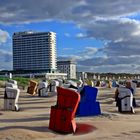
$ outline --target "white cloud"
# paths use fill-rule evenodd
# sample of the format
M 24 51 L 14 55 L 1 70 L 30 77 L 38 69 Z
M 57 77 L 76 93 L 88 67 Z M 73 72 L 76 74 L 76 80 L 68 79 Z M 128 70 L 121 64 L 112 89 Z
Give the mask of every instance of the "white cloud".
M 110 40 L 112 41 L 125 40 L 129 38 L 132 38 L 134 35 L 135 34 L 140 35 L 140 34 L 138 34 L 138 30 L 140 29 L 140 22 L 138 21 L 125 18 L 119 18 L 115 19 L 111 19 L 101 20 L 96 20 L 93 22 L 89 23 L 85 23 L 81 24 L 81 28 L 83 28 L 85 29 L 87 34 L 86 37 L 94 38 L 102 40 Z
M 67 51 L 72 50 L 73 50 L 73 48 L 63 48 L 63 50 L 69 50 Z
M 64 0 L 40 0 L 42 1 L 34 0 L 26 0 L 22 1 L 16 0 L 12 0 L 14 1 L 0 1 L 0 15 L 1 23 L 5 23 L 9 24 L 14 23 L 27 23 L 46 20 L 56 19 L 63 18 L 67 12 L 65 11 L 69 11 L 71 7 L 73 7 L 75 4 L 75 0 L 68 1 Z
M 12 54 L 9 52 L 2 50 L 0 50 L 0 70 L 12 70 Z
M 80 57 L 82 56 L 74 55 L 60 55 L 59 57 L 58 55 L 58 60 L 72 60 L 76 61 L 82 58 Z
M 72 36 L 68 33 L 63 34 L 67 37 L 68 37 Z
M 87 32 L 86 38 L 94 38 L 106 41 L 105 45 L 96 52 L 94 57 L 93 58 L 89 58 L 78 60 L 78 62 L 79 66 L 84 68 L 85 70 L 85 65 L 88 71 L 93 70 L 93 67 L 96 68 L 95 70 L 101 71 L 100 68 L 104 70 L 105 71 L 109 71 L 113 70 L 115 72 L 119 71 L 124 72 L 137 72 L 139 71 L 140 61 L 139 62 L 140 57 L 138 57 L 140 50 L 140 39 L 139 41 L 140 35 L 140 31 L 139 33 L 140 26 L 140 22 L 135 20 L 133 20 L 126 18 L 117 18 L 115 19 L 109 19 L 95 20 L 95 21 L 88 24 L 84 23 L 81 24 L 81 28 L 82 26 Z M 105 57 L 100 57 L 95 55 L 99 53 L 102 53 Z M 129 70 L 127 69 L 129 66 Z M 132 66 L 136 65 L 135 66 L 135 67 Z
M 111 66 L 118 65 L 140 65 L 140 56 L 128 56 L 130 57 L 122 56 L 118 56 L 112 57 L 112 56 L 110 57 L 93 57 L 89 59 L 83 60 L 79 60 L 79 63 L 80 65 L 93 66 L 91 65 L 96 66 L 104 66 L 113 65 Z
M 3 43 L 5 43 L 9 37 L 9 33 L 0 29 L 0 44 Z
M 86 37 L 86 34 L 80 33 L 79 33 L 75 36 L 78 38 L 82 38 Z
M 82 68 L 89 71 L 100 72 L 116 72 L 114 73 L 118 72 L 121 73 L 119 72 L 135 73 L 139 73 L 140 63 L 140 57 L 139 55 L 135 56 L 137 55 L 133 56 L 116 56 L 112 57 L 114 56 L 108 57 L 94 57 L 89 59 L 83 60 L 79 60 L 77 61 L 78 65 L 78 70 L 80 70 Z
M 86 47 L 84 50 L 80 51 L 79 51 L 74 55 L 64 55 L 58 56 L 64 59 L 72 59 L 76 61 L 81 60 L 85 60 L 91 58 L 95 55 L 98 50 L 97 48 L 93 47 Z
M 91 58 L 97 53 L 98 49 L 94 47 L 86 47 L 85 50 L 84 50 L 80 52 L 79 51 L 79 56 L 81 56 L 81 60 L 83 60 Z
M 110 73 L 139 73 L 140 66 L 138 65 L 129 65 L 123 64 L 119 65 L 119 64 L 117 65 L 108 65 L 94 66 L 95 65 L 91 66 L 80 65 L 79 64 L 77 68 L 79 72 L 80 71 L 82 70 L 87 72 L 88 69 L 88 72 L 92 72 L 107 73 L 105 72 Z
M 0 29 L 0 49 L 1 47 L 0 52 L 0 70 L 8 70 L 6 69 L 11 70 L 12 68 L 12 55 L 10 49 L 9 51 L 5 51 L 8 49 L 9 45 L 8 38 L 9 40 L 10 36 L 8 32 Z

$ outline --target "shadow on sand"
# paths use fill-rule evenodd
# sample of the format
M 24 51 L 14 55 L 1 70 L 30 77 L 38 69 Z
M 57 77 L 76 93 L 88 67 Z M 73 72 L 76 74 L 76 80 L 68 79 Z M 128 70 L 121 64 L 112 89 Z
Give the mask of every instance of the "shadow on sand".
M 0 128 L 0 131 L 4 130 L 2 131 L 6 130 L 13 129 L 24 129 L 33 131 L 42 132 L 50 132 L 48 131 L 52 132 L 51 131 L 47 126 L 31 126 L 33 127 L 27 126 L 6 126 L 8 127 L 4 127 Z
M 45 115 L 47 116 L 41 117 L 32 118 L 28 118 L 14 119 L 0 119 L 0 123 L 11 123 L 22 122 L 26 122 L 39 121 L 49 120 L 51 118 L 49 116 L 51 115 L 47 114 Z

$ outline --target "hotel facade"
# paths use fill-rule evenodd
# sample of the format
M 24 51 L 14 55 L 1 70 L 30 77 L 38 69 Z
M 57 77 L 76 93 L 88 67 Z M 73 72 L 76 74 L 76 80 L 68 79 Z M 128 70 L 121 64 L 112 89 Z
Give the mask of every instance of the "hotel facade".
M 52 32 L 38 32 L 29 31 L 25 32 L 17 32 L 13 34 L 13 70 L 16 71 L 28 71 L 36 72 L 34 71 L 41 72 L 45 72 L 54 73 L 57 69 L 56 42 L 56 33 Z

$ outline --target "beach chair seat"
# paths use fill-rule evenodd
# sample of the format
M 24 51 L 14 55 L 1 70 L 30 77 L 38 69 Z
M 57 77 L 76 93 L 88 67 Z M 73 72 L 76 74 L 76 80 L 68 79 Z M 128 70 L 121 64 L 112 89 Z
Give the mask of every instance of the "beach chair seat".
M 77 110 L 76 115 L 81 116 L 89 116 L 100 115 L 101 114 L 100 103 L 99 102 L 95 102 L 89 101 L 87 102 L 80 102 Z
M 49 128 L 55 131 L 56 131 L 64 133 L 71 133 L 76 131 L 76 124 L 74 119 L 75 115 L 78 105 L 78 104 L 80 100 L 80 94 L 75 91 L 68 89 L 60 87 L 57 87 L 57 103 L 56 105 L 51 107 L 50 120 L 49 124 Z
M 76 124 L 74 119 L 72 119 L 72 112 L 73 114 L 72 110 L 67 109 L 63 108 L 64 109 L 60 108 L 54 106 L 52 107 L 51 108 L 51 117 L 50 121 L 49 128 L 55 131 L 61 132 L 64 133 L 68 133 L 75 132 L 76 130 Z
M 19 109 L 18 102 L 20 91 L 19 89 L 14 88 L 10 87 L 6 87 L 4 97 L 4 110 L 9 110 L 18 111 Z

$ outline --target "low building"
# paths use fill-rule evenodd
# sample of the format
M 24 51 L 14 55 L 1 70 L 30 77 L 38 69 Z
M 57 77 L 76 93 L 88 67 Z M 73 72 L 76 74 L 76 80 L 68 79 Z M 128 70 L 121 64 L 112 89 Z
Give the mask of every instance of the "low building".
M 76 79 L 76 62 L 71 60 L 68 60 L 64 61 L 57 61 L 57 70 L 61 73 L 67 73 L 67 78 L 70 79 Z

